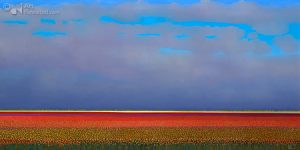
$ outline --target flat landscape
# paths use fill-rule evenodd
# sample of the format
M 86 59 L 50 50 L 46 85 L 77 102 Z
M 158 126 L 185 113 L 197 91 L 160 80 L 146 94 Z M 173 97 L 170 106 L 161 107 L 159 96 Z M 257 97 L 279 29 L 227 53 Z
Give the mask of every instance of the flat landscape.
M 125 111 L 2 111 L 0 114 L 0 145 L 23 144 L 48 144 L 52 145 L 77 144 L 105 144 L 124 143 L 155 144 L 203 144 L 207 143 L 212 144 L 276 144 L 299 144 L 300 140 L 300 114 L 296 112 L 278 112 L 274 113 L 268 112 L 170 112 L 154 112 L 141 111 L 137 112 Z

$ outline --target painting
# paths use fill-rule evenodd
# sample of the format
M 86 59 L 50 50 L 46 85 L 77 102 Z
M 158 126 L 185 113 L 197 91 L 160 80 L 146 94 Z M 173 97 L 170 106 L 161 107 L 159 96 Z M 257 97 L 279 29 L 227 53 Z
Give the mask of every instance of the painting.
M 189 150 L 228 149 L 267 150 L 300 150 L 300 0 L 294 0 L 79 0 L 0 0 L 0 149 L 11 150 L 63 149 L 144 150 Z

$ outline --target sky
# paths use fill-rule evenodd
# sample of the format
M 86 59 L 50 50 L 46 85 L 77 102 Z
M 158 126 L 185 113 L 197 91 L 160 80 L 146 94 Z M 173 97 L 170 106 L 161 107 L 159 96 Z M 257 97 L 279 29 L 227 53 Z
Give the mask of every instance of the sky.
M 0 109 L 73 109 L 96 110 L 300 110 L 300 1 L 296 0 L 156 0 L 54 0 L 50 1 L 42 0 L 0 0 L 0 67 Z

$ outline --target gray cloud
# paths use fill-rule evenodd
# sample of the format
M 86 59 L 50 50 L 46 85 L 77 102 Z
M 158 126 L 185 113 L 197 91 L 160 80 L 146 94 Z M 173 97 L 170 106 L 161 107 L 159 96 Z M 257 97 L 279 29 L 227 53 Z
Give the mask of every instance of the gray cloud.
M 266 8 L 247 3 L 241 3 L 229 6 L 210 3 L 187 6 L 168 5 L 125 4 L 111 7 L 80 5 L 62 6 L 60 16 L 10 16 L 6 13 L 0 13 L 1 20 L 25 20 L 29 23 L 25 25 L 0 23 L 0 96 L 1 108 L 40 108 L 73 109 L 77 108 L 86 109 L 282 109 L 300 109 L 300 66 L 299 55 L 293 53 L 299 51 L 299 41 L 288 35 L 281 36 L 275 39 L 274 43 L 284 50 L 294 55 L 276 57 L 268 56 L 272 49 L 266 42 L 257 38 L 257 33 L 276 35 L 286 33 L 290 22 L 299 22 L 298 7 L 276 8 Z M 122 25 L 111 23 L 104 23 L 98 20 L 102 16 L 111 16 L 124 21 L 136 20 L 141 16 L 163 16 L 179 21 L 197 20 L 247 24 L 253 27 L 258 32 L 250 34 L 251 40 L 243 39 L 244 31 L 234 27 L 219 28 L 205 27 L 192 27 L 176 26 L 166 23 L 148 26 L 138 25 Z M 160 48 L 172 48 L 192 51 L 190 55 L 164 55 L 160 54 Z M 49 37 L 39 37 L 31 34 L 39 30 L 65 32 L 67 36 Z M 56 20 L 57 24 L 53 25 L 41 24 L 39 18 L 51 18 Z M 135 35 L 143 33 L 160 33 L 160 37 L 139 37 Z M 187 39 L 175 39 L 177 34 L 184 34 L 192 37 Z M 215 58 L 213 53 L 219 51 L 224 52 L 224 56 Z M 217 35 L 216 39 L 207 39 L 204 35 Z M 79 24 L 72 22 L 73 19 L 81 19 L 84 21 Z M 61 21 L 69 21 L 66 25 Z

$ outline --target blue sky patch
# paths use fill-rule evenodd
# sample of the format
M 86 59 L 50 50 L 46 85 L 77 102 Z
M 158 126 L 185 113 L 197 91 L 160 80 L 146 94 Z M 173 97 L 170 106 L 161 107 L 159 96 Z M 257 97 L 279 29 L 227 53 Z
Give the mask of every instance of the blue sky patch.
M 300 23 L 293 23 L 289 24 L 289 30 L 288 34 L 292 35 L 294 38 L 300 40 Z
M 34 32 L 31 34 L 35 36 L 46 37 L 53 37 L 62 36 L 66 36 L 66 33 L 64 32 L 50 31 L 36 31 L 38 32 Z
M 208 39 L 216 39 L 218 37 L 215 35 L 206 35 L 205 38 Z
M 52 25 L 56 24 L 56 20 L 47 18 L 41 18 L 40 21 L 42 24 L 48 24 Z
M 172 48 L 160 48 L 160 53 L 166 55 L 182 54 L 184 55 L 185 54 L 190 54 L 193 52 L 189 50 L 174 49 Z
M 256 32 L 250 25 L 244 24 L 233 23 L 219 22 L 214 22 L 196 21 L 198 20 L 192 21 L 175 21 L 171 19 L 165 17 L 151 16 L 143 16 L 138 19 L 135 21 L 122 21 L 109 16 L 102 16 L 101 18 L 100 16 L 100 21 L 106 23 L 113 23 L 123 25 L 141 25 L 145 26 L 158 24 L 167 23 L 177 26 L 192 27 L 196 26 L 200 27 L 204 27 L 221 28 L 234 27 L 244 31 L 244 34 L 242 38 L 248 38 L 248 35 L 251 33 Z
M 136 34 L 137 37 L 156 37 L 160 36 L 160 34 L 154 33 L 142 33 L 140 34 Z
M 1 21 L 1 23 L 5 24 L 9 24 L 14 25 L 12 24 L 19 25 L 24 25 L 28 24 L 28 22 L 24 20 L 4 20 L 6 21 Z
M 275 46 L 274 39 L 278 36 L 276 35 L 270 35 L 258 34 L 258 39 L 266 43 L 271 49 L 270 56 L 282 56 L 284 55 L 284 51 L 281 49 L 276 45 Z

